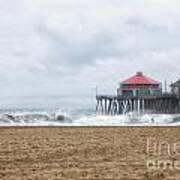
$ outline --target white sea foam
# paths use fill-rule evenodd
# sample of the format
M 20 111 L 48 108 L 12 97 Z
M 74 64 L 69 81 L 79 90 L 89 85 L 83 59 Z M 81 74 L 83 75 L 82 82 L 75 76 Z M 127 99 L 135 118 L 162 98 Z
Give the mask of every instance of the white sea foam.
M 180 125 L 180 114 L 173 115 L 163 114 L 149 114 L 139 115 L 135 113 L 129 113 L 131 114 L 112 116 L 96 115 L 90 110 L 58 110 L 54 111 L 50 110 L 49 111 L 45 110 L 16 110 L 12 111 L 1 111 L 0 116 L 0 126 L 145 126 L 143 125 L 149 126 L 153 126 L 164 125 L 173 126 Z

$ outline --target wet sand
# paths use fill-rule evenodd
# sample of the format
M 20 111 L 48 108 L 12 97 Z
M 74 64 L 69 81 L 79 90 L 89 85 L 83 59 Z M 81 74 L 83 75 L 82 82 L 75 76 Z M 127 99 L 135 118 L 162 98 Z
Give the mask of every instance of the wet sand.
M 15 127 L 0 127 L 0 179 L 3 180 L 28 180 L 32 179 L 39 180 L 102 180 L 126 180 L 130 179 L 137 180 L 149 180 L 180 179 L 180 127 L 92 127 L 25 127 L 21 128 Z M 161 162 L 159 166 L 153 166 L 154 161 Z M 162 162 L 169 162 L 168 166 L 163 168 Z M 160 151 L 156 151 L 157 147 L 161 147 Z

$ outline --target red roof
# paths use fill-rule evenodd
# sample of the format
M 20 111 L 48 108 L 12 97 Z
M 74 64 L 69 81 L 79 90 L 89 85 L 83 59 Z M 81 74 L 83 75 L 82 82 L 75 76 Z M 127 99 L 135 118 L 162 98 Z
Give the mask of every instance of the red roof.
M 137 74 L 129 78 L 122 82 L 124 84 L 159 84 L 161 83 L 151 78 L 144 76 L 142 72 L 137 72 Z

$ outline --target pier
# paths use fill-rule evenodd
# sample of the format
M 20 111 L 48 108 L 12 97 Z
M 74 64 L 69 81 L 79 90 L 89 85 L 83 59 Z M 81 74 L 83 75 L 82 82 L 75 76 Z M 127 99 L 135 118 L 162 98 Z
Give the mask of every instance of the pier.
M 139 114 L 149 113 L 160 114 L 171 114 L 180 113 L 180 98 L 177 97 L 173 95 L 169 95 L 163 94 L 165 95 L 155 96 L 149 96 L 129 97 L 118 96 L 98 95 L 96 97 L 97 102 L 96 107 L 96 112 L 103 115 L 113 115 L 126 114 L 131 112 L 135 112 Z
M 117 90 L 117 95 L 100 95 L 96 94 L 96 98 L 97 102 L 96 107 L 96 112 L 105 115 L 111 115 L 126 114 L 132 112 L 139 114 L 149 113 L 162 114 L 173 114 L 180 113 L 180 80 L 172 84 L 171 85 L 171 92 L 167 92 L 167 87 L 165 87 L 165 92 L 163 92 L 162 83 L 154 79 L 143 74 L 143 72 L 137 72 L 136 74 L 125 80 L 119 83 L 119 86 Z

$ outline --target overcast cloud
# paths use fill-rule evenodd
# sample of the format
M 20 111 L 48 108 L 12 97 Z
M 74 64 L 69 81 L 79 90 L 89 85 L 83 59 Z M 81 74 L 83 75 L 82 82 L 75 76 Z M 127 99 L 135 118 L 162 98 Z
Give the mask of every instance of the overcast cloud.
M 42 106 L 49 103 L 49 105 L 60 106 L 59 101 L 68 106 L 73 104 L 81 106 L 84 99 L 87 104 L 92 104 L 95 93 L 95 86 L 98 85 L 101 93 L 114 93 L 117 85 L 121 80 L 133 74 L 137 71 L 141 71 L 163 82 L 166 78 L 169 83 L 180 78 L 180 6 L 180 1 L 176 0 L 100 0 L 39 0 L 0 0 L 0 103 L 1 107 L 22 106 L 29 104 L 36 106 Z M 80 98 L 78 101 L 75 97 Z

